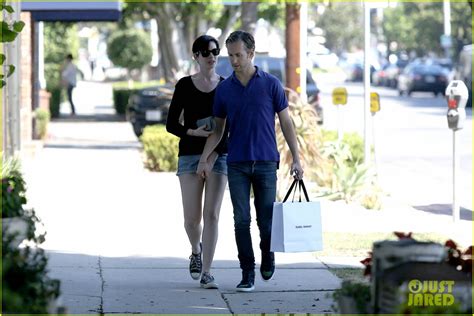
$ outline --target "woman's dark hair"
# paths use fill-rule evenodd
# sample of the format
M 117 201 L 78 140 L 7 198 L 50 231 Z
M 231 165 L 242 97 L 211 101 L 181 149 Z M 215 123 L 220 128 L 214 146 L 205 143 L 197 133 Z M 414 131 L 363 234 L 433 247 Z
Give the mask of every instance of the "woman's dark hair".
M 193 54 L 195 54 L 201 51 L 208 50 L 210 42 L 214 42 L 216 44 L 216 48 L 219 49 L 219 44 L 217 40 L 213 37 L 208 35 L 200 35 L 194 42 L 192 46 L 192 50 Z
M 72 54 L 69 54 L 65 57 L 68 58 L 66 59 L 73 60 L 73 58 Z
M 238 30 L 240 31 L 236 31 L 232 32 L 226 40 L 225 44 L 228 45 L 226 44 L 234 43 L 238 41 L 242 41 L 244 44 L 248 52 L 255 50 L 255 42 L 254 37 L 249 33 L 244 31 Z

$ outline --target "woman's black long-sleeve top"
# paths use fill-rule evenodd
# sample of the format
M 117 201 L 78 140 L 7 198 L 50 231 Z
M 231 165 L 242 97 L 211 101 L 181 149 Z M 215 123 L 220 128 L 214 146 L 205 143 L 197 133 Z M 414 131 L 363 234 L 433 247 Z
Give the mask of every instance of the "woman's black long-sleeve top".
M 213 115 L 213 104 L 215 89 L 208 93 L 198 90 L 192 81 L 191 76 L 187 76 L 182 78 L 177 82 L 169 110 L 166 126 L 167 131 L 179 137 L 180 137 L 178 156 L 191 155 L 198 155 L 202 154 L 207 138 L 191 136 L 186 134 L 187 129 L 197 129 L 196 121 Z M 228 130 L 226 125 L 223 137 L 215 150 L 219 155 L 227 153 L 227 138 Z M 180 124 L 179 119 L 182 112 L 184 117 L 184 125 Z M 221 77 L 221 81 L 225 78 Z

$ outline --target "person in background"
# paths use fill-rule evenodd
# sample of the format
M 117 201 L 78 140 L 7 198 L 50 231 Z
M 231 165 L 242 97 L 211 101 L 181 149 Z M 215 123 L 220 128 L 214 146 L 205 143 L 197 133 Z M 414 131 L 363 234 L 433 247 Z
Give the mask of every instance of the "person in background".
M 218 41 L 213 37 L 206 35 L 202 35 L 195 40 L 192 47 L 193 57 L 199 67 L 199 71 L 193 75 L 184 77 L 177 82 L 169 110 L 166 126 L 168 132 L 180 137 L 178 167 L 177 173 L 180 182 L 184 215 L 184 225 L 192 250 L 190 258 L 189 271 L 192 278 L 196 280 L 200 278 L 200 286 L 208 289 L 219 288 L 210 272 L 218 236 L 218 222 L 223 196 L 227 181 L 227 167 L 226 163 L 227 151 L 227 141 L 224 136 L 219 144 L 208 156 L 206 161 L 210 167 L 207 178 L 201 178 L 196 173 L 207 137 L 213 133 L 205 125 L 197 126 L 198 120 L 207 118 L 212 115 L 213 100 L 216 88 L 223 78 L 215 73 L 215 67 L 220 51 Z M 179 121 L 182 113 L 184 120 L 182 125 Z M 204 193 L 204 203 L 202 206 L 202 197 Z M 200 226 L 202 219 L 204 226 Z
M 75 106 L 73 100 L 73 91 L 76 86 L 77 82 L 78 68 L 73 62 L 73 58 L 72 54 L 67 54 L 65 62 L 61 69 L 61 80 L 62 84 L 67 90 L 68 101 L 69 101 L 71 108 L 71 115 L 76 115 Z

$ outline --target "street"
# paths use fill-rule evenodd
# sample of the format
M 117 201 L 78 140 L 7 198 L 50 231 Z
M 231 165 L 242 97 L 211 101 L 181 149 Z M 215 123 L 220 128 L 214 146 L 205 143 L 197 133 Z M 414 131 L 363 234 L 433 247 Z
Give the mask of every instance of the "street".
M 421 210 L 446 214 L 451 213 L 452 191 L 453 133 L 448 127 L 446 118 L 447 106 L 445 97 L 436 97 L 431 93 L 414 93 L 411 97 L 399 96 L 397 90 L 381 87 L 373 87 L 372 91 L 379 93 L 381 109 L 369 122 L 369 133 L 373 136 L 377 170 L 382 188 L 385 192 Z M 363 96 L 364 91 L 363 83 L 344 82 L 338 76 L 322 74 L 315 77 L 321 92 L 321 102 L 324 108 L 324 116 L 325 120 L 323 128 L 337 130 L 340 123 L 344 132 L 357 131 L 362 137 L 364 129 Z M 461 214 L 471 215 L 472 205 L 472 108 L 468 108 L 464 128 L 459 133 L 459 142 L 457 149 L 461 158 L 461 169 L 459 178 Z M 336 106 L 332 105 L 332 92 L 335 87 L 346 87 L 348 94 L 348 104 L 341 107 L 339 115 Z

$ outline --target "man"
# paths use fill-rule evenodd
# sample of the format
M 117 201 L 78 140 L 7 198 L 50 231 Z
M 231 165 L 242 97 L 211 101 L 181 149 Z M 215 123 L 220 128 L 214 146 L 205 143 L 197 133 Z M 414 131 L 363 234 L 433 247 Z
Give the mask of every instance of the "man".
M 260 233 L 261 262 L 260 271 L 263 281 L 270 281 L 275 271 L 274 253 L 270 249 L 273 206 L 276 196 L 277 171 L 279 162 L 275 131 L 275 114 L 279 116 L 280 125 L 293 157 L 291 172 L 298 179 L 302 179 L 303 173 L 299 158 L 296 136 L 288 110 L 288 103 L 283 87 L 277 78 L 261 70 L 252 63 L 255 53 L 255 42 L 252 35 L 243 31 L 235 31 L 227 38 L 226 43 L 229 59 L 234 70 L 233 74 L 217 87 L 214 102 L 214 114 L 217 126 L 216 131 L 208 139 L 196 173 L 206 178 L 212 168 L 212 161 L 208 157 L 222 136 L 225 123 L 229 125 L 228 159 L 228 182 L 234 210 L 234 227 L 240 265 L 242 272 L 242 280 L 237 286 L 237 291 L 246 292 L 254 290 L 255 274 L 255 261 L 250 232 L 250 189 L 253 189 L 257 223 Z
M 71 115 L 75 115 L 75 108 L 72 97 L 72 92 L 75 87 L 77 82 L 77 78 L 78 68 L 72 63 L 73 58 L 72 54 L 68 54 L 65 63 L 62 68 L 61 73 L 62 84 L 67 90 L 68 100 L 71 106 Z

